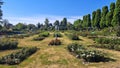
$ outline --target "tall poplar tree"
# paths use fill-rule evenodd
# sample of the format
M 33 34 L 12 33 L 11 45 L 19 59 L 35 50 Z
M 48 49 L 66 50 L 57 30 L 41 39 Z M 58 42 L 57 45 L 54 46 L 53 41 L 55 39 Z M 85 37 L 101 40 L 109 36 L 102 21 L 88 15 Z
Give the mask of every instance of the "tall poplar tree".
M 106 20 L 106 25 L 107 27 L 112 26 L 112 22 L 113 16 L 114 15 L 115 3 L 112 2 L 110 6 L 110 12 L 107 13 Z
M 102 15 L 100 23 L 100 28 L 102 28 L 106 27 L 106 16 L 109 11 L 108 8 L 108 6 L 104 6 L 102 9 Z
M 120 0 L 117 0 L 116 5 L 114 12 L 113 20 L 112 21 L 112 25 L 115 26 L 120 26 Z

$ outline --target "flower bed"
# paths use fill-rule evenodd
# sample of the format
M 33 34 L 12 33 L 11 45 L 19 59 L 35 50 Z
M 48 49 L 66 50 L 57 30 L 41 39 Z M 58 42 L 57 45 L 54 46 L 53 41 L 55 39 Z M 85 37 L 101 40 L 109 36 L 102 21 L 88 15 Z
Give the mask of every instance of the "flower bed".
M 96 50 L 91 50 L 87 48 L 82 45 L 77 44 L 75 43 L 71 43 L 73 44 L 69 44 L 67 48 L 69 52 L 70 52 L 76 56 L 77 58 L 81 58 L 82 59 L 86 62 L 103 62 L 108 61 L 111 59 L 107 56 L 106 55 L 106 54 L 100 51 Z
M 33 48 L 24 48 L 21 50 L 17 52 L 4 56 L 0 58 L 0 64 L 4 64 L 15 65 L 20 63 L 28 57 L 37 51 L 37 48 L 35 47 L 31 47 Z
M 18 42 L 13 40 L 6 39 L 2 39 L 1 41 L 0 39 L 0 50 L 5 50 L 14 49 L 18 47 Z
M 56 45 L 61 45 L 61 41 L 58 39 L 57 39 L 50 41 L 50 43 L 48 45 L 54 46 L 52 45 L 58 46 Z

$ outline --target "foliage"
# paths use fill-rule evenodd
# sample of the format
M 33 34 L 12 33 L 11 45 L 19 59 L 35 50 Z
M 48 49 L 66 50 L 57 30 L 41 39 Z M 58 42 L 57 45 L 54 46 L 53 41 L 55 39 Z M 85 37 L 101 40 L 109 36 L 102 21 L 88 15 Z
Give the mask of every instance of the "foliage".
M 97 9 L 95 17 L 95 24 L 94 25 L 98 28 L 100 28 L 100 24 L 101 16 L 101 9 Z
M 95 26 L 95 19 L 96 11 L 93 11 L 92 14 L 92 23 L 91 23 L 94 28 Z
M 13 40 L 6 39 L 2 39 L 1 41 L 0 39 L 0 50 L 4 50 L 15 49 L 18 47 L 18 42 Z
M 48 37 L 49 36 L 49 32 L 42 32 L 42 34 L 41 32 L 39 36 L 42 37 Z
M 80 40 L 80 39 L 77 33 L 73 33 L 69 34 L 65 34 L 70 38 L 68 39 L 75 40 Z
M 17 23 L 19 24 L 15 25 L 14 29 L 17 30 L 23 30 L 27 28 L 27 26 L 26 25 L 22 23 Z
M 102 52 L 97 50 L 91 50 L 87 48 L 82 45 L 80 45 L 76 43 L 71 43 L 73 44 L 69 44 L 67 48 L 68 48 L 68 50 L 72 53 L 78 58 L 80 58 L 87 62 L 100 62 L 109 61 L 109 59 L 106 55 L 105 57 L 105 53 Z
M 113 50 L 120 51 L 120 45 L 110 44 L 97 44 L 95 45 L 91 45 L 92 47 L 101 48 L 109 49 Z
M 116 39 L 104 38 L 96 38 L 95 41 L 96 42 L 100 44 L 119 44 L 120 46 L 120 39 Z
M 117 35 L 119 38 L 120 36 L 120 25 L 117 30 L 116 36 Z
M 112 24 L 113 26 L 117 26 L 120 25 L 120 0 L 117 0 L 116 3 L 115 10 L 114 11 L 114 15 L 112 20 Z
M 22 35 L 14 35 L 10 38 L 14 38 L 23 39 L 25 37 Z
M 62 37 L 62 34 L 58 32 L 56 33 L 54 33 L 54 37 Z
M 106 26 L 106 16 L 109 10 L 108 11 L 108 6 L 104 6 L 102 9 L 102 15 L 100 23 L 100 27 L 103 28 L 107 27 Z
M 112 2 L 110 5 L 110 12 L 107 13 L 106 18 L 106 26 L 112 26 L 112 22 L 113 16 L 114 15 L 115 3 Z
M 48 45 L 61 45 L 61 41 L 60 40 L 56 38 L 55 40 L 50 41 Z
M 17 52 L 4 56 L 0 58 L 0 64 L 6 64 L 13 65 L 21 63 L 22 61 L 37 51 L 37 48 L 36 47 L 33 47 L 29 48 L 24 48 L 21 50 Z
M 79 40 L 81 39 L 77 36 L 79 35 L 73 35 L 75 34 L 71 35 L 68 37 L 72 40 Z
M 26 37 L 28 37 L 33 34 L 16 34 L 14 35 L 9 36 L 9 38 L 13 38 L 22 39 Z
M 83 27 L 82 26 L 83 21 L 80 19 L 77 20 L 73 22 L 75 23 L 73 24 L 75 28 L 75 30 L 79 30 Z
M 45 37 L 39 37 L 39 36 L 32 39 L 35 41 L 41 41 L 45 39 Z

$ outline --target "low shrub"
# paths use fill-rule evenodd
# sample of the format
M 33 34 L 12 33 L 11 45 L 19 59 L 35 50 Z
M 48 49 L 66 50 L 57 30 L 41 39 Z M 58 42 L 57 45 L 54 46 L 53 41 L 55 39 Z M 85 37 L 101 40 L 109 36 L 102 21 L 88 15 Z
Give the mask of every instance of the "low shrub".
M 99 35 L 95 32 L 87 31 L 83 32 L 80 32 L 79 35 L 85 37 L 95 37 Z
M 119 38 L 120 36 L 120 25 L 117 29 L 116 34 Z
M 103 61 L 101 62 L 109 61 L 109 57 L 108 59 L 103 52 L 96 50 L 88 50 L 84 51 L 84 54 L 81 54 L 81 57 L 87 62 L 100 62 Z
M 45 39 L 45 37 L 36 37 L 32 39 L 35 41 L 41 41 Z
M 104 38 L 96 38 L 95 41 L 96 42 L 100 44 L 120 44 L 120 39 L 116 39 Z
M 49 41 L 51 42 L 47 45 L 61 45 L 61 41 L 60 40 L 56 38 L 55 40 Z
M 54 37 L 62 37 L 62 34 L 60 33 L 54 33 Z
M 96 44 L 98 45 L 93 45 L 90 47 L 102 48 L 109 49 L 113 50 L 120 51 L 120 45 L 108 44 Z
M 3 40 L 0 40 L 0 50 L 4 50 L 15 49 L 18 47 L 18 42 L 14 40 L 5 39 L 1 39 Z
M 77 44 L 75 43 L 71 43 L 73 44 L 69 44 L 67 48 L 68 48 L 69 52 L 70 52 L 76 56 L 77 58 L 81 58 L 82 59 L 86 62 L 103 62 L 108 61 L 111 59 L 107 56 L 104 55 L 106 54 L 102 52 L 97 50 L 91 50 L 87 48 L 82 45 Z
M 48 37 L 49 36 L 49 32 L 44 32 L 39 35 L 41 37 Z
M 0 64 L 6 64 L 13 65 L 21 63 L 22 61 L 37 51 L 37 48 L 36 47 L 33 47 L 29 48 L 24 48 L 21 50 L 17 52 L 4 56 L 0 58 Z
M 68 37 L 72 40 L 80 40 L 79 36 L 76 34 L 69 34 Z
M 22 35 L 13 35 L 12 38 L 24 39 L 23 38 L 25 37 Z

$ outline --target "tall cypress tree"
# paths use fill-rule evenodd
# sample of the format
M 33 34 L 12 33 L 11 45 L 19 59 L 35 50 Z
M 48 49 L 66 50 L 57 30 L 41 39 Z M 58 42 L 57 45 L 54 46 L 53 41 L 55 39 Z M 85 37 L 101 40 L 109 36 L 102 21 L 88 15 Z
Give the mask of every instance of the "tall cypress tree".
M 115 9 L 113 18 L 112 23 L 113 26 L 120 26 L 120 0 L 117 0 Z
M 86 16 L 87 18 L 86 14 L 84 17 L 83 15 L 83 25 L 82 25 L 85 29 L 86 25 L 86 21 L 87 23 Z
M 102 28 L 106 27 L 106 16 L 109 10 L 108 11 L 108 6 L 104 6 L 102 9 L 102 15 L 100 23 L 100 27 Z
M 114 15 L 115 3 L 111 3 L 110 8 L 110 12 L 107 13 L 106 20 L 106 26 L 109 27 L 107 26 L 112 26 L 112 22 L 113 16 Z
M 91 23 L 92 27 L 95 27 L 95 19 L 96 11 L 93 11 L 92 16 L 92 25 Z
M 91 15 L 89 13 L 87 16 L 87 27 L 91 27 Z
M 98 28 L 100 28 L 100 24 L 101 16 L 101 10 L 99 9 L 97 9 L 95 17 L 95 26 Z

